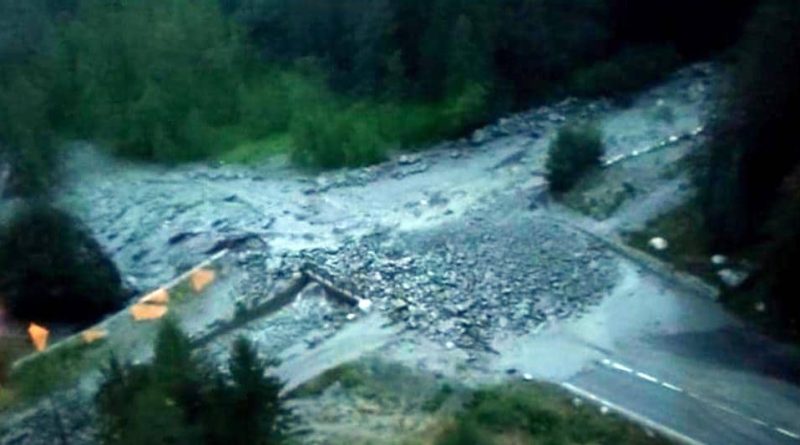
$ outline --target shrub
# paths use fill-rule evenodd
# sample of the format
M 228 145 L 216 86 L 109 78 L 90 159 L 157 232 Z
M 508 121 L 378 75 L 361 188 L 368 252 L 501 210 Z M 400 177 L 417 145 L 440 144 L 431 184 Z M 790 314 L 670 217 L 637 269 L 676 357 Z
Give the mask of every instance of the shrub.
M 292 123 L 291 132 L 294 141 L 293 160 L 303 165 L 325 168 L 332 168 L 373 164 L 385 158 L 386 143 L 382 137 L 375 119 L 362 111 L 364 107 L 354 106 L 348 111 L 337 113 L 330 109 L 321 107 L 317 110 L 296 118 Z
M 435 445 L 487 445 L 513 443 L 530 443 L 554 445 L 596 443 L 619 444 L 660 444 L 668 442 L 662 439 L 650 437 L 637 425 L 623 422 L 613 416 L 602 416 L 593 406 L 573 407 L 567 394 L 551 386 L 527 383 L 504 385 L 476 391 L 471 401 L 464 406 L 464 410 L 435 438 Z
M 3 272 L 0 282 L 0 292 L 6 299 L 5 303 L 12 317 L 21 320 L 45 323 L 54 322 L 89 323 L 118 308 L 124 296 L 118 271 L 86 229 L 74 219 L 65 213 L 35 200 L 21 208 L 18 213 L 0 232 L 0 268 Z
M 549 157 L 547 161 L 547 178 L 553 191 L 558 192 L 564 192 L 573 186 L 577 180 L 589 170 L 599 165 L 603 153 L 602 134 L 595 126 L 584 124 L 577 125 L 567 125 L 560 130 L 555 140 L 549 148 Z
M 460 419 L 444 431 L 436 441 L 436 445 L 493 445 L 494 442 L 489 434 L 485 432 L 469 419 Z

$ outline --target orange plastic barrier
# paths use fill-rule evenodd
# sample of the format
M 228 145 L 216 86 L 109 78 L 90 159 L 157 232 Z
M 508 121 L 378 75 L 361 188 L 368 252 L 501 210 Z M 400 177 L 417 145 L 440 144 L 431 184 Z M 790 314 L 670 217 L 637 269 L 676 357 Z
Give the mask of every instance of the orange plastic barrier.
M 94 329 L 89 329 L 85 331 L 80 335 L 85 344 L 89 344 L 93 343 L 104 338 L 108 335 L 107 331 L 100 329 L 96 329 L 92 328 Z
M 193 289 L 196 293 L 200 293 L 207 287 L 215 281 L 216 275 L 214 270 L 208 269 L 199 269 L 192 274 L 191 279 L 191 285 Z
M 28 333 L 34 346 L 37 351 L 43 351 L 47 346 L 48 339 L 49 335 L 49 330 L 41 326 L 31 323 L 28 329 Z
M 169 300 L 169 294 L 167 290 L 163 288 L 161 288 L 141 298 L 138 303 L 143 304 L 151 304 L 164 305 L 168 304 Z
M 144 304 L 139 303 L 131 306 L 130 311 L 135 321 L 139 321 L 159 319 L 165 316 L 168 311 L 168 307 L 164 305 Z

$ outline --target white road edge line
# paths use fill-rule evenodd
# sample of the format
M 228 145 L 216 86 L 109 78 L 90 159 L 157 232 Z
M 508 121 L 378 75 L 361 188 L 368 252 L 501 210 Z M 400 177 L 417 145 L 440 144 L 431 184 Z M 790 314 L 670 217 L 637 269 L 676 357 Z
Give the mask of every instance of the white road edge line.
M 787 436 L 797 440 L 800 440 L 800 435 L 791 431 L 783 429 L 783 428 L 776 427 L 775 430 L 780 433 Z
M 611 366 L 614 368 L 621 371 L 629 373 L 634 373 L 633 369 L 627 367 L 621 364 L 612 361 Z
M 686 394 L 686 395 L 710 406 L 728 413 L 749 420 L 754 423 L 764 427 L 771 428 L 768 423 L 756 418 L 748 416 L 731 408 L 721 404 L 704 398 L 692 393 L 684 391 L 683 389 L 667 382 L 659 381 L 657 378 L 645 373 L 634 371 L 633 369 L 608 359 L 604 359 L 600 362 L 606 366 L 622 371 L 633 374 L 642 379 L 662 386 L 673 391 Z M 777 427 L 771 427 L 776 431 L 784 435 L 800 441 L 800 434 Z M 587 392 L 592 400 L 597 400 L 605 404 L 609 403 L 599 399 Z
M 704 443 L 692 438 L 639 414 L 600 398 L 587 391 L 567 382 L 562 382 L 561 386 L 576 395 L 596 401 L 634 422 L 639 423 L 679 442 L 688 445 L 705 445 Z
M 659 383 L 658 379 L 654 377 L 644 373 L 640 372 L 635 372 L 636 376 L 643 379 L 653 383 Z

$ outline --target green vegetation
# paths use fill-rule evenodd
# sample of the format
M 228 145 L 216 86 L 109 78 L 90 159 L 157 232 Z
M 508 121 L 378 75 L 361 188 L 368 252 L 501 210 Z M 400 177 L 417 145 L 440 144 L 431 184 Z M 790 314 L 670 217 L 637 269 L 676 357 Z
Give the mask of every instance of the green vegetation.
M 560 202 L 578 211 L 599 221 L 605 220 L 611 216 L 624 204 L 637 195 L 637 190 L 628 182 L 617 183 L 616 178 L 610 178 L 604 174 L 607 170 L 596 170 L 579 179 L 573 187 L 559 197 Z
M 336 383 L 340 384 L 343 388 L 351 389 L 367 383 L 367 376 L 364 368 L 355 364 L 344 364 L 324 372 L 323 374 L 293 391 L 292 396 L 301 398 L 314 397 L 321 394 L 332 385 Z
M 751 301 L 764 301 L 766 313 L 783 334 L 796 340 L 800 338 L 800 305 L 796 296 L 800 289 L 794 276 L 796 265 L 800 263 L 800 194 L 797 179 L 800 175 L 800 154 L 796 142 L 796 123 L 800 114 L 800 4 L 790 0 L 762 0 L 738 49 L 733 78 L 727 96 L 720 105 L 711 140 L 697 164 L 697 183 L 700 193 L 704 227 L 709 237 L 711 248 L 718 252 L 740 255 L 744 252 L 755 252 L 760 268 L 740 292 L 751 294 Z
M 288 151 L 301 164 L 319 167 L 364 165 L 382 160 L 391 149 L 415 146 L 435 139 L 460 135 L 499 114 L 565 94 L 610 95 L 631 91 L 660 78 L 679 61 L 703 56 L 732 42 L 753 0 L 711 1 L 701 6 L 658 0 L 645 11 L 629 2 L 609 0 L 513 0 L 509 2 L 448 0 L 347 0 L 343 1 L 229 0 L 145 0 L 134 2 L 79 0 L 67 2 L 1 0 L 3 34 L 0 45 L 0 145 L 14 164 L 13 190 L 22 194 L 44 189 L 51 184 L 59 140 L 79 138 L 97 141 L 119 155 L 160 162 L 177 162 L 211 157 L 234 162 L 251 162 L 269 154 Z
M 547 164 L 547 178 L 553 191 L 560 193 L 567 191 L 584 175 L 590 170 L 599 166 L 603 150 L 602 135 L 596 127 L 588 124 L 565 125 L 560 129 L 558 135 L 549 148 Z
M 23 362 L 10 373 L 7 390 L 12 394 L 12 398 L 8 401 L 8 408 L 17 404 L 30 403 L 57 390 L 67 388 L 92 369 L 106 352 L 101 346 L 101 342 L 86 344 L 77 339 L 73 339 L 44 354 L 35 356 Z M 0 404 L 0 409 L 5 408 Z
M 139 444 L 143 443 L 164 444 L 278 444 L 283 442 L 287 426 L 287 414 L 279 394 L 282 385 L 276 378 L 265 376 L 266 368 L 273 363 L 259 359 L 253 346 L 242 338 L 235 342 L 228 367 L 225 373 L 214 370 L 192 354 L 188 338 L 168 319 L 161 327 L 155 346 L 155 356 L 151 364 L 123 366 L 113 359 L 97 397 L 101 441 L 107 444 Z
M 538 384 L 509 384 L 488 389 L 476 391 L 464 409 L 436 440 L 436 445 L 500 445 L 516 443 L 571 444 L 613 443 L 636 444 L 669 443 L 665 440 L 651 437 L 638 427 L 614 417 L 603 417 L 593 405 L 575 407 L 570 402 L 567 394 L 550 386 Z
M 6 391 L 0 391 L 0 393 L 8 392 L 7 387 L 9 380 L 9 374 L 11 370 L 11 365 L 20 357 L 29 352 L 31 348 L 29 343 L 25 337 L 21 335 L 12 336 L 6 333 L 3 337 L 3 341 L 0 344 L 0 388 L 6 389 Z M 0 410 L 2 410 L 4 405 L 10 400 L 0 401 Z
M 625 49 L 608 59 L 576 72 L 571 79 L 571 88 L 575 94 L 587 96 L 595 96 L 599 95 L 612 96 L 636 91 L 645 85 L 663 77 L 671 71 L 680 61 L 680 56 L 672 46 L 666 45 L 655 45 L 651 46 L 638 46 Z
M 654 220 L 649 222 L 643 230 L 625 235 L 628 243 L 673 265 L 678 269 L 703 278 L 712 283 L 720 284 L 710 259 L 713 254 L 710 244 L 709 234 L 704 230 L 702 212 L 697 201 L 693 201 L 662 215 Z M 654 237 L 662 237 L 669 241 L 669 249 L 658 251 L 651 248 L 648 243 Z
M 33 201 L 18 210 L 12 220 L 0 230 L 0 269 L 4 270 L 0 282 L 0 295 L 10 315 L 18 320 L 41 323 L 60 322 L 83 324 L 89 323 L 119 307 L 124 297 L 121 285 L 121 279 L 114 264 L 105 256 L 100 247 L 79 223 L 66 214 L 39 201 Z
M 475 390 L 452 381 L 413 371 L 402 366 L 374 360 L 363 360 L 336 368 L 292 392 L 297 403 L 307 401 L 316 405 L 329 406 L 343 413 L 350 413 L 346 429 L 340 423 L 345 421 L 327 417 L 306 419 L 324 429 L 326 443 L 349 443 L 353 444 L 386 443 L 409 445 L 501 445 L 539 443 L 555 445 L 609 443 L 640 444 L 667 443 L 667 441 L 649 436 L 639 427 L 611 415 L 601 415 L 597 406 L 590 404 L 576 406 L 571 402 L 572 396 L 557 387 L 541 383 L 519 382 L 487 387 Z M 364 420 L 359 420 L 360 407 L 369 407 Z M 339 429 L 325 429 L 328 424 L 335 424 Z M 335 391 L 325 391 L 337 383 Z M 388 425 L 398 425 L 397 429 L 389 429 Z M 374 433 L 376 440 L 370 440 Z

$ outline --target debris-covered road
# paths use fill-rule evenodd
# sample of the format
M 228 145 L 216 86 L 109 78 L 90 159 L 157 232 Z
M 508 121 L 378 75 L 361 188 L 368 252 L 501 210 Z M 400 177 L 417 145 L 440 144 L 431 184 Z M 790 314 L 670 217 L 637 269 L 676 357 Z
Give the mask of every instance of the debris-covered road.
M 697 332 L 698 338 L 742 327 L 715 303 L 679 289 L 597 240 L 651 217 L 688 197 L 681 174 L 675 175 L 668 165 L 690 153 L 705 119 L 719 74 L 707 64 L 687 68 L 622 108 L 607 101 L 569 100 L 505 118 L 463 140 L 444 143 L 421 152 L 403 154 L 374 167 L 316 174 L 298 171 L 277 158 L 256 166 L 194 165 L 166 168 L 110 161 L 88 146 L 76 146 L 66 168 L 68 177 L 60 203 L 78 214 L 108 250 L 131 285 L 143 290 L 153 289 L 217 250 L 234 249 L 242 278 L 226 307 L 245 305 L 269 292 L 275 281 L 310 266 L 373 304 L 371 315 L 322 302 L 319 287 L 306 289 L 289 310 L 245 326 L 237 334 L 251 336 L 263 350 L 284 360 L 278 373 L 295 385 L 321 371 L 367 352 L 465 382 L 489 382 L 525 375 L 594 389 L 608 373 L 598 362 L 620 356 L 633 366 L 671 377 L 669 381 L 744 412 L 757 401 L 762 416 L 787 431 L 799 431 L 800 391 L 751 369 L 725 368 L 729 385 L 720 385 L 711 377 L 722 372 L 719 364 L 701 358 L 708 344 L 688 338 L 681 354 L 662 347 L 678 336 Z M 607 159 L 642 156 L 641 166 L 623 171 L 638 194 L 605 222 L 564 224 L 570 213 L 551 202 L 543 175 L 547 148 L 561 124 L 576 118 L 596 120 L 605 132 Z M 633 410 L 668 399 L 668 388 L 653 389 L 653 398 L 633 397 L 626 376 L 613 375 L 604 398 Z M 694 438 L 702 426 L 680 411 L 681 398 L 665 419 L 650 419 Z M 770 439 L 777 430 L 755 431 L 755 424 L 739 436 L 744 444 Z M 207 346 L 215 357 L 225 353 L 226 338 Z M 661 147 L 669 155 L 643 154 L 653 147 Z M 764 339 L 762 349 L 778 348 Z

